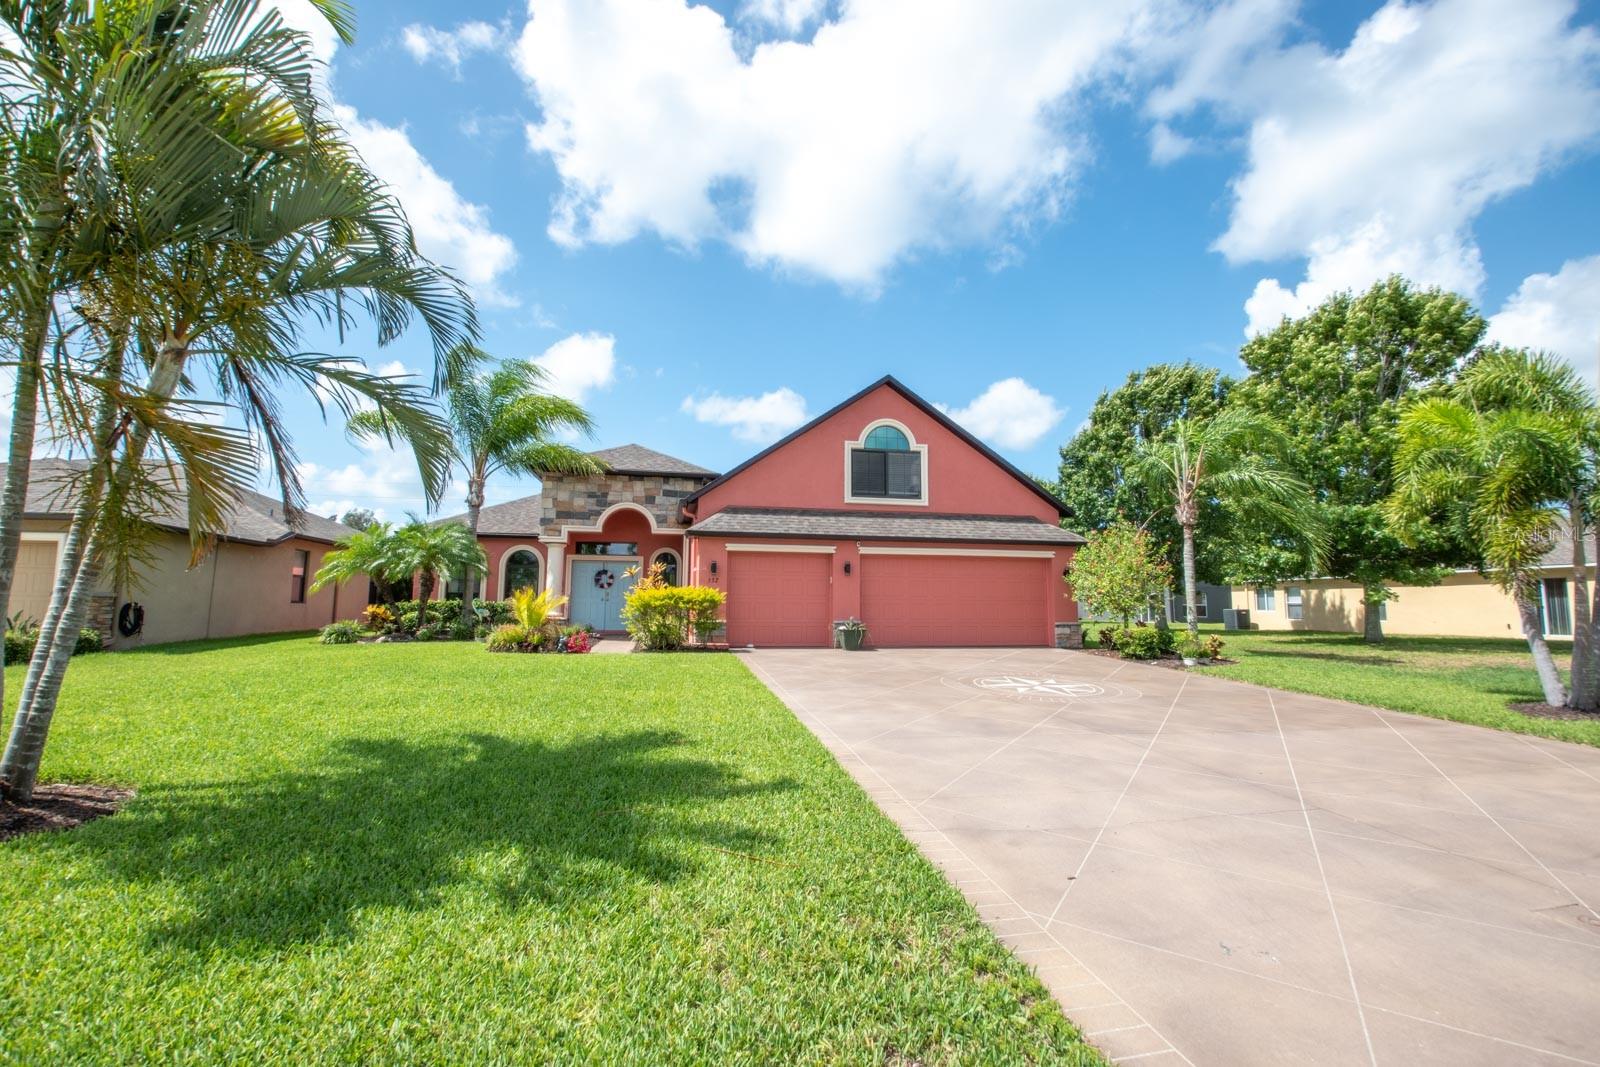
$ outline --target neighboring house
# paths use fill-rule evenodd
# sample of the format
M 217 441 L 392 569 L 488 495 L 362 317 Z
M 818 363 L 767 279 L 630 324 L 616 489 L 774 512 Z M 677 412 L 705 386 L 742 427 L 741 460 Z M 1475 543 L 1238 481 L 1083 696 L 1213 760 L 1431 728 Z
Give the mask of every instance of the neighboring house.
M 1196 582 L 1198 622 L 1221 622 L 1223 618 L 1222 611 L 1231 604 L 1231 592 L 1230 587 Z M 1165 594 L 1169 621 L 1176 623 L 1186 622 L 1187 615 L 1183 592 L 1179 589 L 1168 589 Z M 1083 621 L 1107 622 L 1118 621 L 1106 613 L 1096 615 L 1089 612 L 1086 605 L 1079 601 L 1078 612 Z M 1139 621 L 1154 622 L 1156 617 L 1156 605 L 1152 604 L 1150 609 L 1140 613 L 1137 617 Z
M 732 645 L 827 646 L 835 621 L 862 618 L 873 646 L 1048 645 L 1081 642 L 1076 607 L 1062 576 L 1081 537 L 1060 527 L 1066 507 L 939 410 L 887 376 L 723 475 L 635 445 L 593 453 L 611 469 L 592 478 L 546 474 L 540 495 L 482 509 L 479 536 L 490 562 L 486 590 L 497 598 L 524 584 L 571 595 L 567 618 L 605 630 L 620 630 L 622 598 L 631 584 L 629 566 L 666 564 L 672 581 L 716 586 L 727 592 L 727 638 Z
M 160 531 L 149 547 L 137 589 L 113 589 L 108 576 L 98 591 L 89 621 L 117 648 L 200 638 L 315 629 L 335 619 L 359 618 L 367 603 L 366 588 L 328 586 L 313 594 L 308 588 L 312 576 L 336 538 L 353 531 L 335 521 L 307 514 L 297 530 L 285 523 L 281 501 L 252 491 L 240 498 L 213 550 L 191 568 L 191 549 L 182 499 L 170 500 L 166 511 L 149 519 Z M 51 597 L 59 555 L 75 505 L 74 477 L 84 466 L 74 461 L 39 459 L 33 462 L 24 516 L 21 548 L 10 600 L 10 611 L 37 620 L 43 617 Z M 129 603 L 143 608 L 143 626 L 136 634 L 122 634 L 118 621 L 136 615 Z
M 1522 632 L 1517 609 L 1510 595 L 1473 569 L 1450 573 L 1438 587 L 1394 587 L 1395 598 L 1380 608 L 1386 634 L 1521 638 Z M 1314 579 L 1268 587 L 1240 586 L 1232 588 L 1233 607 L 1248 610 L 1251 629 L 1362 632 L 1364 619 L 1361 587 L 1334 579 Z M 1572 545 L 1565 532 L 1545 555 L 1541 577 L 1541 621 L 1548 637 L 1569 637 L 1572 633 Z M 1595 563 L 1591 539 L 1588 563 Z

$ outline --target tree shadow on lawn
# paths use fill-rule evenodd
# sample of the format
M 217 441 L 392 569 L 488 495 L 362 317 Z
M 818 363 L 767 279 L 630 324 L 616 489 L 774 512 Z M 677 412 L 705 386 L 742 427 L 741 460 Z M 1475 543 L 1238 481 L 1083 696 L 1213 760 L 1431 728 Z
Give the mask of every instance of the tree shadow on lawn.
M 758 854 L 773 838 L 722 816 L 730 802 L 795 788 L 793 780 L 742 782 L 738 770 L 702 759 L 665 754 L 684 740 L 672 732 L 642 731 L 587 738 L 557 747 L 485 734 L 426 744 L 396 739 L 349 741 L 327 762 L 310 770 L 252 782 L 147 789 L 130 818 L 107 821 L 105 833 L 72 835 L 71 847 L 91 849 L 110 876 L 148 885 L 178 884 L 188 905 L 185 916 L 150 931 L 151 946 L 205 952 L 221 943 L 248 950 L 355 936 L 355 912 L 390 906 L 424 911 L 473 888 L 504 908 L 583 901 L 598 904 L 643 882 L 666 883 L 694 873 L 693 846 L 701 843 Z

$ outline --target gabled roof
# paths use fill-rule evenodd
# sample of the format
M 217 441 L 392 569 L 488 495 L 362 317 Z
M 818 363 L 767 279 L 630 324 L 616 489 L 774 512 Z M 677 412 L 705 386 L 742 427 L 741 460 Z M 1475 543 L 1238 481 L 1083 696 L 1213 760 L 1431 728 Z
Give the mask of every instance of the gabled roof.
M 1050 545 L 1074 545 L 1085 543 L 1083 536 L 1041 519 L 1025 516 L 1000 516 L 949 514 L 896 514 L 877 512 L 812 509 L 731 508 L 724 509 L 691 527 L 688 533 L 733 536 L 911 541 L 938 541 Z
M 1072 513 L 1068 506 L 936 407 L 911 390 L 892 375 L 886 375 L 705 485 L 685 499 L 684 504 L 689 505 L 710 490 L 725 483 L 762 459 L 808 433 L 815 427 L 884 386 L 891 388 L 1055 508 L 1062 517 L 1070 517 Z
M 715 472 L 669 455 L 635 444 L 629 444 L 595 451 L 588 454 L 609 468 L 610 472 L 618 474 L 676 476 L 709 480 L 718 477 Z
M 239 495 L 218 536 L 229 541 L 259 544 L 272 544 L 297 536 L 329 543 L 356 531 L 335 520 L 303 511 L 298 526 L 291 527 L 285 518 L 282 500 L 247 490 Z M 88 467 L 84 461 L 42 458 L 32 461 L 24 511 L 24 517 L 70 519 L 76 507 L 78 478 Z M 159 513 L 145 517 L 152 524 L 180 532 L 187 531 L 186 490 L 181 481 L 174 480 Z M 0 480 L 4 477 L 6 465 L 0 463 Z

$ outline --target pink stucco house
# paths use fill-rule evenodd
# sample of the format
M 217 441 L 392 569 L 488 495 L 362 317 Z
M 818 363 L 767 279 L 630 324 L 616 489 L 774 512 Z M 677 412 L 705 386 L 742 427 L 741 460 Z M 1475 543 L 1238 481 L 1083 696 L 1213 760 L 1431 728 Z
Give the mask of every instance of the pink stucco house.
M 540 494 L 482 509 L 479 536 L 489 559 L 486 595 L 501 598 L 520 586 L 540 586 L 569 595 L 568 617 L 601 630 L 620 629 L 620 609 L 632 564 L 665 563 L 673 580 L 720 587 L 727 592 L 726 639 L 735 646 L 826 646 L 836 620 L 862 618 L 873 646 L 1074 645 L 1081 643 L 1075 603 L 1063 576 L 1082 537 L 1060 526 L 1068 511 L 1060 501 L 893 377 L 885 377 L 723 475 L 636 445 L 594 452 L 610 469 L 605 475 L 581 478 L 547 475 Z

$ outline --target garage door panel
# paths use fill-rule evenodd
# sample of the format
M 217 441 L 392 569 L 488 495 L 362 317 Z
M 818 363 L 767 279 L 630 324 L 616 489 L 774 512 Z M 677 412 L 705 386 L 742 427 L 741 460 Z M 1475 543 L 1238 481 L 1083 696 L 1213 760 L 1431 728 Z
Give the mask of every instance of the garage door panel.
M 872 644 L 879 647 L 991 645 L 1039 645 L 1048 643 L 1049 560 L 1028 558 L 875 555 L 862 561 L 862 614 Z
M 740 553 L 730 556 L 727 613 L 729 643 L 762 647 L 824 647 L 831 643 L 831 556 L 819 553 Z
M 39 541 L 27 540 L 20 544 L 10 598 L 10 610 L 36 622 L 43 620 L 50 602 L 55 578 L 57 545 L 54 541 Z

